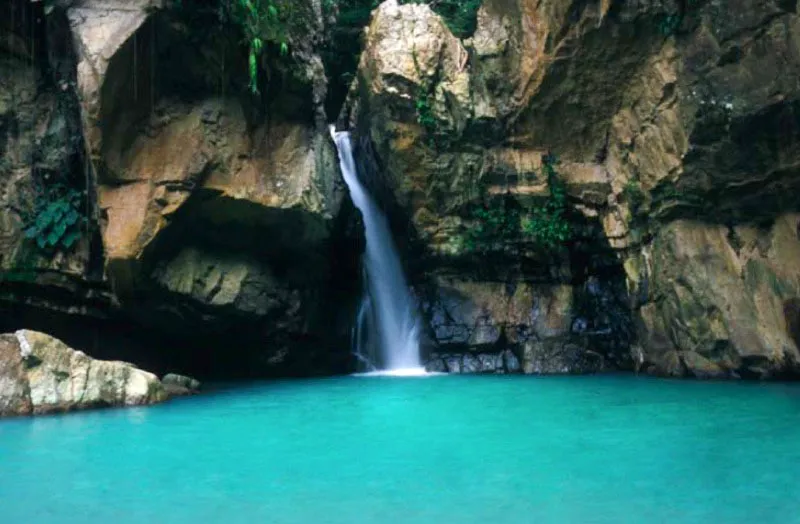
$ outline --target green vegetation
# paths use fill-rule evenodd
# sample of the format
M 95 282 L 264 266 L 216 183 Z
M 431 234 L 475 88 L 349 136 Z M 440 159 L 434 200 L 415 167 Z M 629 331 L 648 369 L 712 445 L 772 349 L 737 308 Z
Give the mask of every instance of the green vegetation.
M 645 195 L 638 181 L 631 179 L 626 184 L 623 189 L 623 195 L 627 202 L 628 202 L 631 213 L 635 215 L 641 208 L 645 201 Z
M 262 55 L 270 46 L 282 56 L 288 55 L 290 32 L 307 27 L 311 18 L 309 10 L 309 2 L 293 0 L 211 0 L 175 0 L 175 7 L 190 12 L 215 10 L 222 24 L 232 24 L 239 29 L 243 37 L 243 43 L 248 49 L 249 90 L 255 94 L 259 93 L 259 67 Z
M 468 251 L 487 251 L 493 243 L 519 239 L 520 235 L 520 214 L 518 206 L 514 200 L 509 197 L 504 197 L 488 204 L 471 209 L 469 219 L 475 223 L 466 233 L 462 244 Z
M 462 39 L 471 37 L 475 32 L 477 24 L 477 13 L 483 0 L 401 0 L 400 3 L 425 3 L 431 6 L 434 11 L 441 16 L 443 20 L 453 34 L 457 37 Z
M 571 239 L 573 232 L 567 217 L 566 187 L 559 179 L 555 167 L 558 162 L 555 156 L 548 154 L 543 159 L 543 173 L 547 178 L 550 195 L 541 205 L 524 209 L 509 195 L 496 199 L 493 203 L 472 209 L 469 214 L 469 218 L 475 225 L 467 231 L 462 245 L 471 251 L 486 251 L 494 242 L 518 240 L 531 243 L 539 250 L 545 252 L 553 251 Z
M 37 197 L 34 210 L 30 217 L 26 220 L 25 237 L 34 241 L 39 248 L 46 252 L 52 252 L 60 250 L 69 250 L 80 237 L 82 228 L 86 223 L 86 218 L 81 214 L 82 193 L 58 183 L 47 188 Z
M 547 154 L 543 160 L 543 172 L 547 179 L 551 194 L 545 204 L 537 208 L 533 208 L 528 215 L 523 218 L 521 226 L 523 231 L 528 238 L 544 249 L 553 249 L 571 239 L 572 233 L 570 225 L 565 216 L 567 211 L 566 200 L 566 188 L 558 177 L 555 168 L 559 160 L 553 154 Z
M 436 119 L 433 113 L 432 104 L 433 95 L 427 85 L 420 85 L 415 102 L 415 107 L 417 115 L 417 121 L 426 131 L 429 137 L 434 135 L 436 128 Z
M 249 50 L 248 59 L 248 69 L 250 81 L 249 87 L 251 92 L 255 94 L 259 93 L 258 84 L 258 63 L 266 43 L 278 44 L 281 55 L 286 55 L 288 51 L 287 34 L 287 27 L 292 17 L 295 3 L 291 0 L 224 0 L 220 11 L 222 19 L 228 19 L 240 27 Z
M 36 281 L 37 273 L 34 263 L 33 253 L 29 250 L 25 250 L 20 257 L 15 260 L 15 267 L 5 270 L 0 270 L 0 285 L 4 282 L 13 283 L 30 283 Z

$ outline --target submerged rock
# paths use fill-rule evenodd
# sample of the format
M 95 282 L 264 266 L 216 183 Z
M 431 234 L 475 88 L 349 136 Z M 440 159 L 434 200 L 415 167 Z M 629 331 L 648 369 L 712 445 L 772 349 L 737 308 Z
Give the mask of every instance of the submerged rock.
M 187 376 L 170 373 L 162 377 L 161 381 L 165 389 L 170 396 L 174 396 L 189 395 L 197 393 L 200 390 L 201 384 L 198 380 Z
M 42 333 L 26 330 L 21 330 L 12 335 L 0 335 L 0 416 L 40 414 L 112 406 L 129 406 L 153 404 L 167 399 L 167 392 L 156 376 L 124 362 L 94 360 L 82 352 L 71 349 L 59 340 Z

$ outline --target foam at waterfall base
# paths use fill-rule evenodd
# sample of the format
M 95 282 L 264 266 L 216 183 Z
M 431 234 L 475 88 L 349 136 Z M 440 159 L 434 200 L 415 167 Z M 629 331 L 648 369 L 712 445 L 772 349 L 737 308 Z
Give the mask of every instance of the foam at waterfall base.
M 441 375 L 444 373 L 428 372 L 422 367 L 415 367 L 411 368 L 404 368 L 374 371 L 354 374 L 353 376 L 366 377 L 384 376 L 397 377 L 413 377 L 432 376 Z

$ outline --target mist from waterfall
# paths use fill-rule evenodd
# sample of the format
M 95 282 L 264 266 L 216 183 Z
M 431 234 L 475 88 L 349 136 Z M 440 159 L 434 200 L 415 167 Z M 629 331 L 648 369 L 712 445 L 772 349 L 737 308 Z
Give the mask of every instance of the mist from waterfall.
M 341 170 L 354 204 L 361 212 L 365 228 L 366 250 L 364 261 L 365 277 L 365 293 L 357 315 L 353 341 L 355 354 L 373 371 L 385 370 L 394 374 L 417 374 L 425 372 L 421 365 L 419 351 L 419 326 L 415 305 L 410 293 L 390 231 L 387 218 L 358 179 L 349 132 L 338 132 L 332 127 L 331 132 L 338 150 Z M 378 341 L 370 341 L 371 323 Z M 377 346 L 377 355 L 372 354 L 368 346 Z

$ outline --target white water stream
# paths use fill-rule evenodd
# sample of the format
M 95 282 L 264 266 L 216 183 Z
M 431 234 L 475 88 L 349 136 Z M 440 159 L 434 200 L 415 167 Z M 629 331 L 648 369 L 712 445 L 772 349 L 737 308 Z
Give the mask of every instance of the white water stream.
M 365 228 L 366 248 L 364 263 L 366 274 L 366 293 L 357 316 L 354 334 L 354 351 L 359 358 L 372 364 L 371 374 L 414 375 L 424 374 L 419 355 L 419 325 L 414 302 L 411 296 L 389 228 L 387 218 L 358 180 L 349 132 L 337 132 L 331 126 L 331 132 L 338 150 L 341 170 L 354 204 L 361 211 Z M 378 338 L 379 355 L 370 356 L 364 347 L 368 320 L 373 319 Z

